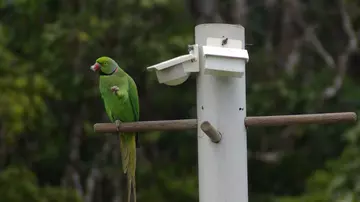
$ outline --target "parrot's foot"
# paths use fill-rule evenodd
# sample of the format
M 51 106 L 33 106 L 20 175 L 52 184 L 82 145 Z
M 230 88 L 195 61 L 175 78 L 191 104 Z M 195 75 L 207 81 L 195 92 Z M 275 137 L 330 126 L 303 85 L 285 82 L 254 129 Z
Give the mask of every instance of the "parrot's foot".
M 116 128 L 117 126 L 117 130 L 119 133 L 121 122 L 120 120 L 115 120 Z
M 111 90 L 115 95 L 119 90 L 119 87 L 117 86 L 113 86 L 112 85 Z

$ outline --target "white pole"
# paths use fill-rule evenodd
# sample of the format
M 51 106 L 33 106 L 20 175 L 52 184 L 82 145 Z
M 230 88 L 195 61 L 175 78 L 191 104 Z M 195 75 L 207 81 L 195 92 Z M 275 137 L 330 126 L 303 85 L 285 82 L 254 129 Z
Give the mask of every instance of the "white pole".
M 204 74 L 204 62 L 202 57 L 200 57 L 200 71 L 197 78 L 197 106 L 198 128 L 198 155 L 199 177 L 199 194 L 200 202 L 248 202 L 247 159 L 246 129 L 244 122 L 246 115 L 246 93 L 245 72 L 241 78 L 234 77 L 216 76 Z M 219 24 L 202 24 L 195 27 L 195 41 L 200 47 L 200 56 L 202 53 L 202 46 L 207 45 L 211 39 L 207 38 L 221 38 L 231 40 L 241 40 L 241 43 L 234 43 L 237 48 L 245 49 L 245 31 L 243 27 L 239 25 Z M 212 142 L 200 128 L 201 122 L 208 121 L 217 130 L 221 133 L 221 141 L 217 143 Z

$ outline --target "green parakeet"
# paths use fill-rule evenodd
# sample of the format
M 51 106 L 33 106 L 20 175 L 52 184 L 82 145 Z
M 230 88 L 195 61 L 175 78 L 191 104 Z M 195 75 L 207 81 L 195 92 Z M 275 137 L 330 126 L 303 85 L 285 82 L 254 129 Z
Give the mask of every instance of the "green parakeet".
M 119 66 L 113 59 L 104 56 L 97 59 L 94 65 L 91 66 L 91 70 L 99 73 L 99 88 L 101 96 L 103 100 L 106 112 L 110 120 L 115 123 L 119 127 L 122 122 L 131 122 L 139 120 L 139 101 L 137 87 L 133 79 L 123 70 Z M 131 190 L 133 190 L 133 201 L 136 202 L 136 184 L 135 180 L 136 160 L 136 148 L 139 146 L 138 141 L 138 133 L 124 133 L 120 132 L 120 147 L 123 171 L 127 176 L 128 202 L 130 202 L 131 196 Z

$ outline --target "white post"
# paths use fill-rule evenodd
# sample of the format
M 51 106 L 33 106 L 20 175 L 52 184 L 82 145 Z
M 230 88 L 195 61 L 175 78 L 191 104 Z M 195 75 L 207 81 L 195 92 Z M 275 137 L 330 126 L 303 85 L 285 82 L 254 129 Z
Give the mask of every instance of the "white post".
M 246 93 L 245 72 L 241 77 L 215 76 L 204 73 L 204 59 L 200 57 L 200 71 L 197 78 L 197 106 L 198 128 L 198 155 L 199 177 L 199 194 L 200 202 L 248 202 L 247 159 L 246 129 L 244 122 L 246 115 Z M 195 41 L 199 46 L 200 56 L 203 52 L 203 46 L 216 42 L 216 38 L 225 39 L 224 43 L 229 40 L 233 40 L 236 48 L 245 48 L 245 31 L 243 27 L 239 25 L 219 24 L 202 24 L 195 27 Z M 208 136 L 201 130 L 200 126 L 204 121 L 208 121 L 215 129 L 221 133 L 221 141 L 217 143 L 212 142 Z

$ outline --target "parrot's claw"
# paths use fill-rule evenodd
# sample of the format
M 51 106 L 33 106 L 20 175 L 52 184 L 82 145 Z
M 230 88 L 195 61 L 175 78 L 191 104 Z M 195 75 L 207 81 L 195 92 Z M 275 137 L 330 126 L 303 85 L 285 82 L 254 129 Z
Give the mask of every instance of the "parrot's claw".
M 117 86 L 112 86 L 111 89 L 112 92 L 115 93 L 119 91 L 119 87 Z
M 120 120 L 115 120 L 116 128 L 117 126 L 117 130 L 119 133 L 121 122 Z

